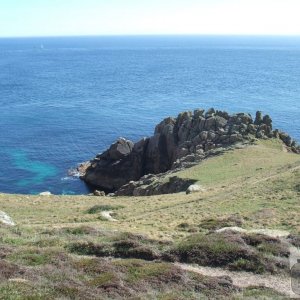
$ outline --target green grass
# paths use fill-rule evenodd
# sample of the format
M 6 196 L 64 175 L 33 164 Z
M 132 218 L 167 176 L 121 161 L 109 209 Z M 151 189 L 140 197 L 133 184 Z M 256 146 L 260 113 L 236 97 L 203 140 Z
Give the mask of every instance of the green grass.
M 87 210 L 87 213 L 90 214 L 94 214 L 104 211 L 118 210 L 119 209 L 124 208 L 124 206 L 120 205 L 116 206 L 110 205 L 96 205 L 92 207 Z
M 33 247 L 29 248 L 28 246 L 27 248 L 21 247 L 16 251 L 12 254 L 7 257 L 9 261 L 20 264 L 21 265 L 32 266 L 36 266 L 48 264 L 55 261 L 56 258 L 59 254 L 57 250 L 56 249 L 54 250 L 50 248 L 48 248 L 45 250 L 40 249 Z
M 248 271 L 256 273 L 261 273 L 279 271 L 276 267 L 273 260 L 269 258 L 269 252 L 258 251 L 255 247 L 251 247 L 243 241 L 244 236 L 240 234 L 224 233 L 215 233 L 207 235 L 199 234 L 194 234 L 183 240 L 170 250 L 170 254 L 178 258 L 180 262 L 189 263 L 195 263 L 203 266 L 218 267 L 222 266 L 231 269 L 229 270 Z
M 223 155 L 209 159 L 194 167 L 182 171 L 177 174 L 178 177 L 196 180 L 205 186 L 215 186 L 215 185 L 238 182 L 246 177 L 259 177 L 267 174 L 275 168 L 277 167 L 281 167 L 288 164 L 299 163 L 299 156 L 292 153 L 286 153 L 282 151 L 282 143 L 278 140 L 259 140 L 256 145 L 248 147 L 245 149 L 236 149 L 238 150 L 228 152 Z
M 117 279 L 116 275 L 112 272 L 105 272 L 90 280 L 89 283 L 90 285 L 98 287 L 102 287 L 108 284 L 110 284 Z
M 135 282 L 141 280 L 146 280 L 146 279 L 159 277 L 163 275 L 167 275 L 170 271 L 172 267 L 172 265 L 168 263 L 161 262 L 153 263 L 149 263 L 142 260 L 136 259 L 126 259 L 128 260 L 116 261 L 114 264 L 119 267 L 126 268 L 127 272 L 126 273 L 126 279 L 124 280 L 131 282 Z
M 276 300 L 280 300 L 289 299 L 284 295 L 279 293 L 271 289 L 267 288 L 253 287 L 248 287 L 250 288 L 246 288 L 243 292 L 242 295 L 235 297 L 236 300 L 238 299 L 242 300 L 243 299 L 252 299 L 265 300 L 269 299 Z
M 38 289 L 30 285 L 22 283 L 2 283 L 4 282 L 0 283 L 0 300 L 50 300 L 51 298 L 47 292 Z

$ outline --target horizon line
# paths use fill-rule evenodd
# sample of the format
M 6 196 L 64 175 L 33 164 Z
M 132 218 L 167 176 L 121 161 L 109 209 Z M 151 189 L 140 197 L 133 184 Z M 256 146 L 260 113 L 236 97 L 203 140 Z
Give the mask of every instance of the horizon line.
M 298 37 L 300 38 L 300 34 L 259 34 L 255 33 L 251 34 L 238 34 L 233 33 L 229 34 L 207 33 L 184 33 L 180 34 L 174 33 L 146 33 L 144 34 L 92 34 L 56 35 L 45 35 L 11 36 L 0 36 L 0 39 L 16 39 L 39 38 L 65 38 L 80 37 L 84 38 L 95 37 L 161 37 L 170 37 L 174 36 L 183 37 L 241 37 L 279 37 L 283 38 Z

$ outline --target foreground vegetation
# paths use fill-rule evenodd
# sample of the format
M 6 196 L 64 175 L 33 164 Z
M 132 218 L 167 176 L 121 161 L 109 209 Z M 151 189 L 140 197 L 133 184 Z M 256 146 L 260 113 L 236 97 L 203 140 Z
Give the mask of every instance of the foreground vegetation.
M 254 229 L 284 230 L 291 233 L 290 241 L 299 242 L 300 226 L 300 159 L 299 155 L 287 152 L 279 141 L 260 141 L 255 145 L 240 149 L 209 159 L 195 167 L 180 172 L 176 176 L 196 180 L 205 188 L 205 192 L 186 195 L 182 193 L 147 197 L 122 197 L 48 196 L 0 195 L 0 210 L 5 211 L 18 225 L 14 227 L 8 227 L 0 224 L 0 299 L 180 299 L 234 299 L 267 297 L 282 299 L 281 293 L 269 289 L 255 287 L 237 288 L 228 277 L 210 277 L 182 269 L 175 262 L 222 268 L 229 270 L 288 276 L 288 245 L 280 239 L 252 233 L 215 232 L 224 227 L 237 226 L 247 230 Z M 102 215 L 102 211 L 111 211 L 117 222 L 111 222 Z

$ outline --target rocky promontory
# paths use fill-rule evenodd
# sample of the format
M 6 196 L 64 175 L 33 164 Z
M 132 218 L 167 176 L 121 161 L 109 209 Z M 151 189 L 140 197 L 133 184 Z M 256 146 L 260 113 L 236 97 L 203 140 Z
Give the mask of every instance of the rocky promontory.
M 149 195 L 170 192 L 170 184 L 156 186 L 154 190 L 140 189 L 139 187 L 152 182 L 159 176 L 192 166 L 209 156 L 218 154 L 237 144 L 250 143 L 255 139 L 264 139 L 275 138 L 280 139 L 290 152 L 300 153 L 300 148 L 289 135 L 272 127 L 272 120 L 269 115 L 263 116 L 261 112 L 257 112 L 254 120 L 250 114 L 243 113 L 231 114 L 211 108 L 207 111 L 201 109 L 180 113 L 176 118 L 168 117 L 156 126 L 153 136 L 145 138 L 135 143 L 121 137 L 107 150 L 90 161 L 79 166 L 81 177 L 88 185 L 106 192 L 113 192 L 117 195 Z M 172 177 L 173 183 L 171 192 L 180 192 L 193 182 L 184 182 Z

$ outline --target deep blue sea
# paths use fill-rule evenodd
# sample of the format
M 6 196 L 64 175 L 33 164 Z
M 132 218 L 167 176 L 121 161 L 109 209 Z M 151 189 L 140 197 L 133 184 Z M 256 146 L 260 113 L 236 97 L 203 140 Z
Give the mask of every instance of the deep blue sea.
M 123 136 L 135 141 L 153 133 L 154 126 L 164 117 L 177 115 L 180 111 L 214 107 L 232 112 L 247 112 L 254 114 L 257 109 L 271 115 L 275 126 L 287 132 L 300 142 L 300 37 L 275 37 L 147 36 L 130 37 L 91 37 L 0 39 L 0 192 L 34 194 L 47 191 L 57 194 L 80 194 L 89 192 L 83 182 L 76 178 L 68 177 L 67 170 L 91 158 L 108 147 L 116 138 Z

